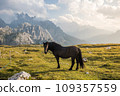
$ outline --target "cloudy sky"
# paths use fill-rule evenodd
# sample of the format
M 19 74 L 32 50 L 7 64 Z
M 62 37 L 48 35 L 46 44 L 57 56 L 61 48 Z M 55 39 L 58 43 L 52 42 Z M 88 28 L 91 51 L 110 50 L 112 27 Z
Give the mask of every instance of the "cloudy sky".
M 48 19 L 52 21 L 57 25 L 73 23 L 73 22 L 79 25 L 87 25 L 94 26 L 97 28 L 109 30 L 114 31 L 120 29 L 120 0 L 0 0 L 0 18 L 1 18 L 7 22 L 9 23 L 12 22 L 10 21 L 15 19 L 15 14 L 23 12 L 29 14 L 30 16 L 34 16 L 45 19 Z

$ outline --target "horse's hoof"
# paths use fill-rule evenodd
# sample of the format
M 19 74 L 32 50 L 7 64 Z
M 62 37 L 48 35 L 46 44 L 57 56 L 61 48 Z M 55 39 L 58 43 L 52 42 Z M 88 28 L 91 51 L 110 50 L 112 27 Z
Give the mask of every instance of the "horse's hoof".
M 61 67 L 56 67 L 59 69 Z
M 72 69 L 69 69 L 70 72 Z

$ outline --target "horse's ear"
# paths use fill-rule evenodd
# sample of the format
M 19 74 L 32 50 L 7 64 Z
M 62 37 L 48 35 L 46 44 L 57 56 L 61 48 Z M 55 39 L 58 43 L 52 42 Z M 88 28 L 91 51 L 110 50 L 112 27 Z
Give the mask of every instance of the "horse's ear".
M 48 44 L 49 44 L 49 42 L 45 42 Z

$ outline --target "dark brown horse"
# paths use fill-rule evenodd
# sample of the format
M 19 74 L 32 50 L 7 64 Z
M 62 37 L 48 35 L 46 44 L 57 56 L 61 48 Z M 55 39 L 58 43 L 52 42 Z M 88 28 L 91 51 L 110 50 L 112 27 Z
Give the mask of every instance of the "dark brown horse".
M 79 63 L 80 63 L 80 67 L 84 68 L 84 64 L 82 58 L 81 50 L 78 48 L 74 46 L 64 47 L 54 42 L 45 42 L 47 43 L 43 43 L 44 49 L 44 53 L 47 54 L 48 50 L 52 51 L 52 52 L 54 55 L 57 61 L 58 65 L 57 69 L 58 68 L 60 68 L 59 59 L 59 57 L 63 58 L 67 58 L 71 57 L 72 63 L 72 64 L 69 70 L 73 70 L 72 69 L 74 65 L 75 61 L 76 58 L 77 64 L 76 70 L 78 70 Z

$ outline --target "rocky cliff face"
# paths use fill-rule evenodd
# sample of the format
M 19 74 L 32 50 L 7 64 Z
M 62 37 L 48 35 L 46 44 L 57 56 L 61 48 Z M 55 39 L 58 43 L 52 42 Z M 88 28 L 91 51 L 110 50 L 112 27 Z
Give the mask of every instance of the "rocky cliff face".
M 5 27 L 7 25 L 0 17 L 0 27 Z
M 3 44 L 5 44 L 6 39 L 6 35 L 10 35 L 12 33 L 12 29 L 8 26 L 7 26 L 3 28 L 0 28 L 0 45 Z
M 22 24 L 16 28 L 14 29 L 14 33 L 22 33 L 23 32 L 28 34 L 31 36 L 25 35 L 29 37 L 33 40 L 34 45 L 35 44 L 41 44 L 42 42 L 49 41 L 53 41 L 53 39 L 49 32 L 48 31 L 43 29 L 41 26 L 37 25 L 32 25 L 29 23 L 24 23 Z
M 24 23 L 22 24 L 16 28 L 12 29 L 9 27 L 1 28 L 0 31 L 0 40 L 1 44 L 11 45 L 15 45 L 28 44 L 42 44 L 40 43 L 50 40 L 48 41 L 53 41 L 52 37 L 51 36 L 48 31 L 43 29 L 41 26 L 33 25 L 32 25 L 28 23 Z
M 30 44 L 34 44 L 34 42 L 31 38 L 31 35 L 25 32 L 20 32 L 22 33 L 11 33 L 10 35 L 6 35 L 5 37 L 5 41 L 4 44 L 9 45 L 17 45 Z

